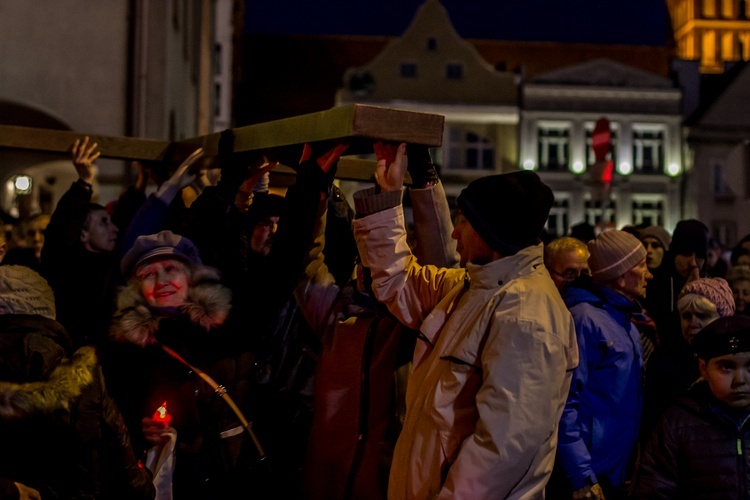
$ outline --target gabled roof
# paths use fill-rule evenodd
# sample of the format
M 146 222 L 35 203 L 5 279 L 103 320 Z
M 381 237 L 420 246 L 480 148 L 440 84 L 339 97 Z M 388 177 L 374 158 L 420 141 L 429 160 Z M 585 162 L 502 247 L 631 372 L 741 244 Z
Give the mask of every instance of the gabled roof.
M 601 58 L 538 75 L 530 80 L 531 84 L 545 84 L 608 87 L 652 88 L 674 88 L 672 81 L 666 78 L 609 59 Z
M 710 127 L 729 128 L 737 127 L 750 128 L 750 64 L 744 63 L 735 64 L 721 75 L 704 75 L 701 84 L 701 101 L 699 106 L 696 110 L 686 121 L 686 125 L 694 127 L 706 126 Z
M 497 70 L 484 59 L 473 45 L 462 38 L 456 31 L 445 8 L 439 0 L 427 0 L 418 10 L 412 22 L 401 37 L 393 39 L 384 48 L 368 65 L 348 70 L 345 78 L 344 101 L 383 102 L 394 100 L 418 101 L 435 103 L 492 104 L 516 106 L 518 99 L 514 73 Z M 401 72 L 405 64 L 412 67 L 412 75 L 406 78 Z M 449 67 L 457 68 L 459 74 L 447 77 Z

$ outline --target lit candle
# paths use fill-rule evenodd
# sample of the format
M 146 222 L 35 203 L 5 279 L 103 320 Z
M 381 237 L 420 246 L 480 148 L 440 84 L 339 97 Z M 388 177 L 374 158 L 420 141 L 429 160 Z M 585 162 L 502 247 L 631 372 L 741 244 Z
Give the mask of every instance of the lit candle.
M 172 417 L 167 410 L 167 403 L 168 402 L 164 401 L 161 406 L 157 408 L 152 417 L 156 421 L 165 422 L 165 427 L 169 427 Z

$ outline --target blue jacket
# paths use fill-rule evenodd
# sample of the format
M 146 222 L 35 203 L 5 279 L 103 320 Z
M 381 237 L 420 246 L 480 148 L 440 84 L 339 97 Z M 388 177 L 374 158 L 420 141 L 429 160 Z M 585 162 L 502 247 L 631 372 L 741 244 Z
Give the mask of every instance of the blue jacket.
M 574 490 L 585 486 L 587 477 L 598 483 L 597 477 L 605 478 L 615 487 L 624 482 L 629 457 L 637 441 L 642 407 L 642 353 L 638 330 L 630 321 L 630 314 L 640 313 L 640 308 L 624 296 L 605 287 L 592 284 L 584 288 L 570 288 L 565 299 L 574 319 L 579 350 L 580 362 L 574 373 L 569 394 L 559 427 L 558 462 Z

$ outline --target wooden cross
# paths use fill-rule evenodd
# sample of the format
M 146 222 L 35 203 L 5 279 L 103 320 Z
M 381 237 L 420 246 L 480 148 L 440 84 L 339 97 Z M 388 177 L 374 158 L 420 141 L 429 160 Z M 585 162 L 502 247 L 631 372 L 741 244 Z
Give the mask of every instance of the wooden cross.
M 377 141 L 403 142 L 434 147 L 442 146 L 444 116 L 366 105 L 354 104 L 324 111 L 233 129 L 235 139 L 232 153 L 239 154 L 253 152 L 275 154 L 300 150 L 304 143 L 325 145 L 343 142 L 349 145 L 345 155 L 367 154 L 372 152 L 372 144 Z M 218 154 L 219 133 L 172 142 L 128 137 L 106 136 L 67 131 L 0 125 L 0 149 L 9 149 L 44 152 L 68 153 L 73 142 L 86 136 L 97 145 L 102 157 L 122 160 L 157 161 L 178 164 L 198 147 L 203 147 L 207 163 Z M 351 180 L 368 181 L 372 179 L 375 162 L 353 159 L 341 158 L 336 178 Z M 293 174 L 292 169 L 277 168 L 273 172 Z

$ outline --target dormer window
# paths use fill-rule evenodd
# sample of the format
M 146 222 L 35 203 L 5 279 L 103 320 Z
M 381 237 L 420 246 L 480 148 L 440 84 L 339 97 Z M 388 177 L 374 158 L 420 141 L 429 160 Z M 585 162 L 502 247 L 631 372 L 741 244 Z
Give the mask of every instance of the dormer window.
M 417 64 L 413 63 L 401 63 L 400 68 L 400 76 L 403 78 L 417 78 Z
M 427 50 L 431 52 L 433 52 L 437 50 L 437 40 L 433 37 L 431 37 L 427 39 Z
M 459 80 L 463 78 L 463 65 L 456 63 L 446 64 L 446 79 Z

